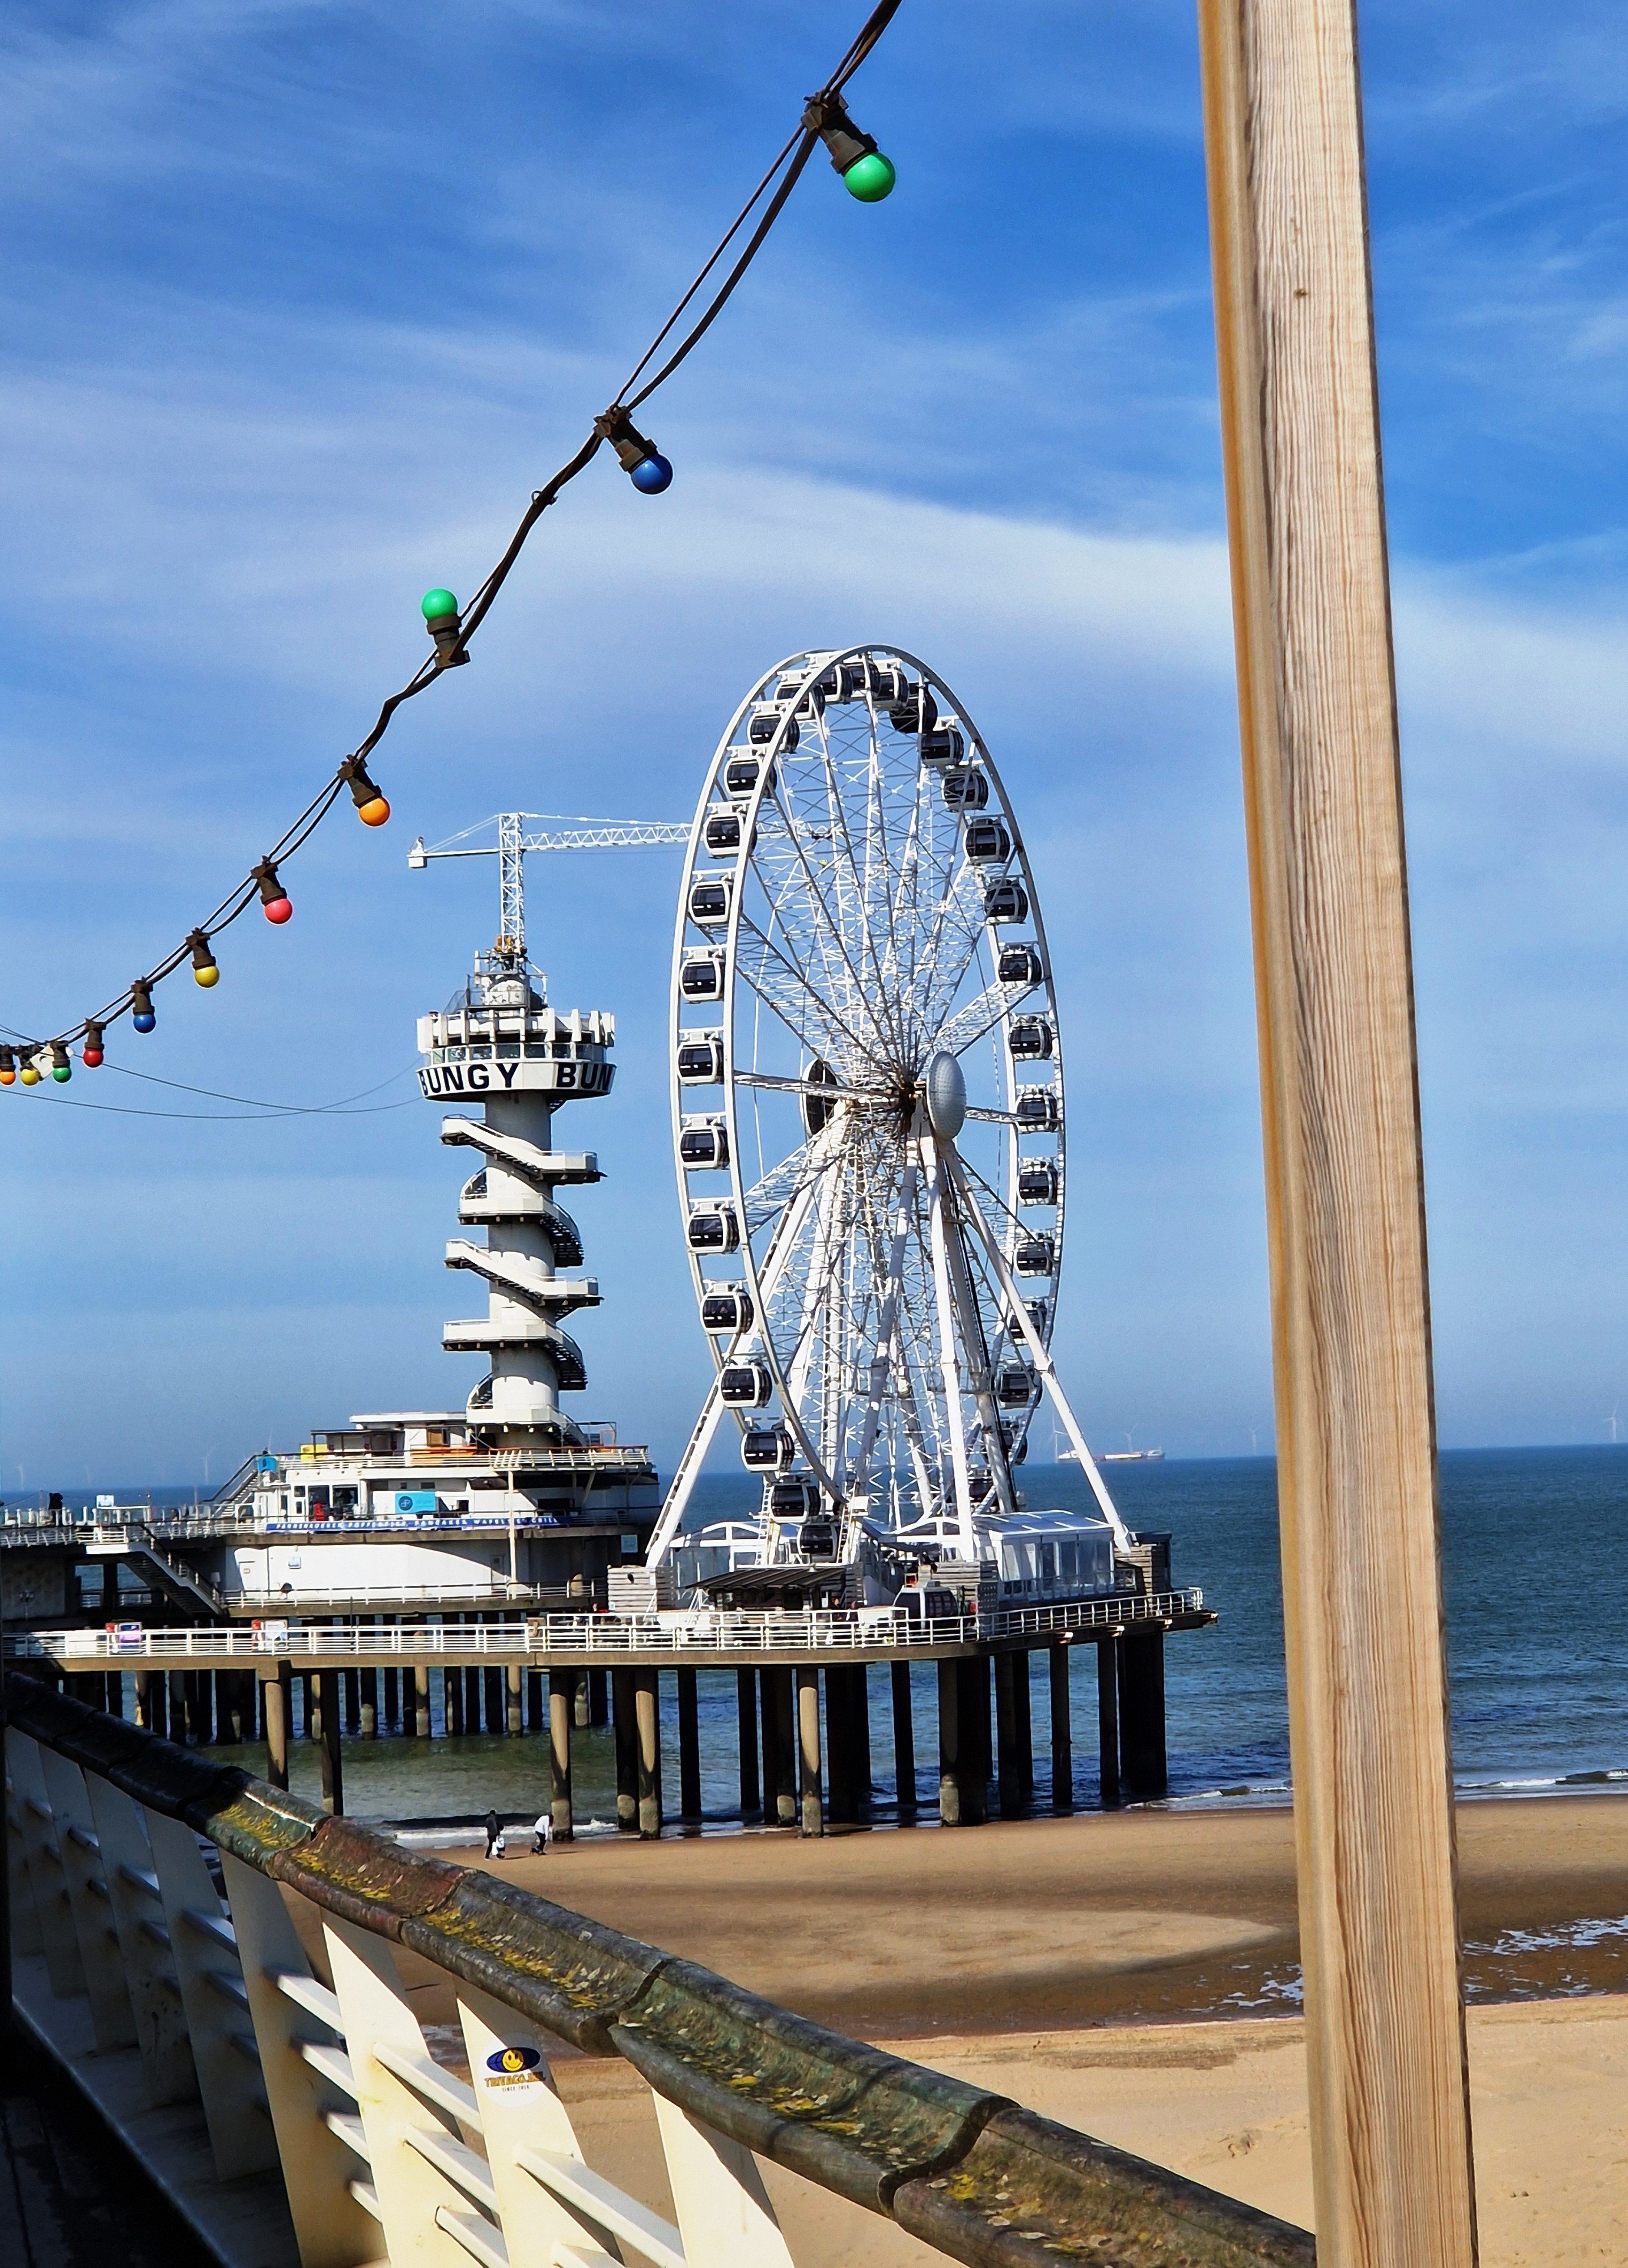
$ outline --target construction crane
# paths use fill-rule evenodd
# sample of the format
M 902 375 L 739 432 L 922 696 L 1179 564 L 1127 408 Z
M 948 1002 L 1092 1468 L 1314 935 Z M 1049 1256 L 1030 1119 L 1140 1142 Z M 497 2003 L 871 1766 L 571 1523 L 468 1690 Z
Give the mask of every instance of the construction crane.
M 428 848 L 420 836 L 408 853 L 409 868 L 423 870 L 431 859 L 494 856 L 499 860 L 500 915 L 492 957 L 499 963 L 518 968 L 525 965 L 524 859 L 527 853 L 628 850 L 687 843 L 691 831 L 689 822 L 610 821 L 522 813 L 501 813 Z M 527 834 L 527 821 L 538 822 L 545 831 Z M 475 841 L 496 827 L 497 840 Z

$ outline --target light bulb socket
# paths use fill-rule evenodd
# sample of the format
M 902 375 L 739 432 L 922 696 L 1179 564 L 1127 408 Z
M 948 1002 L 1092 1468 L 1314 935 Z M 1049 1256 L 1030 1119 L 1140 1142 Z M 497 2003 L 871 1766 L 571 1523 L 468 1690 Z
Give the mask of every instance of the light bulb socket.
M 440 667 L 460 666 L 470 659 L 462 644 L 461 615 L 453 593 L 438 589 L 427 594 L 423 606 L 426 627 L 434 642 Z
M 293 908 L 279 880 L 275 865 L 268 859 L 261 861 L 253 871 L 253 878 L 257 886 L 262 904 L 267 918 L 275 924 L 285 924 L 292 916 Z
M 219 974 L 218 964 L 212 952 L 207 933 L 199 928 L 188 933 L 185 942 L 190 953 L 195 981 L 206 990 L 217 983 Z
M 80 1060 L 88 1067 L 99 1067 L 104 1060 L 104 1025 L 93 1020 L 86 1020 Z
M 367 772 L 364 761 L 360 757 L 351 756 L 343 760 L 338 775 L 349 786 L 358 814 L 365 824 L 376 827 L 387 822 L 390 815 L 390 806 Z
M 646 493 L 659 493 L 671 483 L 672 468 L 655 446 L 633 425 L 629 412 L 619 404 L 615 404 L 594 421 L 594 431 L 612 446 L 622 468 L 634 477 L 635 484 Z
M 152 1032 L 156 1024 L 156 1016 L 152 1005 L 151 979 L 133 980 L 130 988 L 133 1027 L 138 1032 L 145 1034 Z
M 834 93 L 810 97 L 800 122 L 805 130 L 817 133 L 828 150 L 834 170 L 843 176 L 863 158 L 879 153 L 877 140 L 854 126 L 841 96 Z
M 0 1046 L 0 1083 L 7 1085 L 14 1083 L 16 1076 L 16 1060 L 13 1049 L 9 1046 Z
M 49 1046 L 50 1066 L 53 1079 L 59 1083 L 65 1082 L 71 1078 L 71 1067 L 66 1046 L 62 1041 L 53 1041 Z

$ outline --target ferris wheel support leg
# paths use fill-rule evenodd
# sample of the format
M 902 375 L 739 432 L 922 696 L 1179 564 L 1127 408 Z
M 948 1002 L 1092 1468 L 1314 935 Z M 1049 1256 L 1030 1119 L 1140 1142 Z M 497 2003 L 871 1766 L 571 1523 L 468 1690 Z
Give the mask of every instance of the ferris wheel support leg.
M 645 1566 L 652 1571 L 661 1564 L 681 1528 L 687 1506 L 724 1411 L 719 1381 L 716 1376 L 681 1459 L 646 1551 Z
M 983 1426 L 991 1469 L 1004 1516 L 1015 1517 L 1016 1506 L 1014 1490 L 978 1321 L 978 1310 L 958 1220 L 953 1234 L 946 1233 L 947 1254 L 953 1291 L 961 1318 L 961 1335 L 980 1420 Z M 966 1211 L 969 1200 L 962 1182 L 954 1185 L 962 1201 L 956 1211 Z
M 1128 1548 L 1131 1538 L 1101 1475 L 1070 1405 L 1048 1351 L 1035 1328 L 1024 1300 L 1000 1248 L 971 1196 L 961 1164 L 952 1150 L 947 1156 L 947 1167 L 965 1201 L 965 1211 L 1010 1301 L 1013 1319 L 1019 1326 L 1038 1372 L 1051 1398 L 1100 1507 L 1112 1531 L 1116 1548 Z
M 976 1554 L 966 1443 L 961 1409 L 954 1299 L 951 1286 L 943 1207 L 942 1154 L 933 1137 L 922 1137 L 921 1154 L 929 1189 L 931 1249 L 939 1343 L 939 1364 L 943 1379 L 955 1490 L 959 1549 L 969 1562 Z
M 867 1485 L 872 1456 L 880 1424 L 881 1403 L 893 1367 L 899 1304 L 902 1295 L 903 1259 L 914 1212 L 919 1171 L 918 1160 L 912 1158 L 906 1168 L 894 1223 L 888 1271 L 871 1369 L 871 1380 L 860 1445 L 853 1469 L 862 1485 Z

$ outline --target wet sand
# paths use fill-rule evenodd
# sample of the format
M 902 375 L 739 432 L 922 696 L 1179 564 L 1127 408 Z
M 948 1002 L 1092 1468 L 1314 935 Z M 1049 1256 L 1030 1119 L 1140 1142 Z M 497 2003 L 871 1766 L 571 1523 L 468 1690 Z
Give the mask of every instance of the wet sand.
M 838 2029 L 873 2038 L 1073 2028 L 1294 2009 L 1298 1954 L 1291 1815 L 1285 1810 L 1129 1813 L 1009 1822 L 974 1830 L 845 1833 L 807 1844 L 792 1834 L 585 1842 L 497 1864 L 502 1877 L 706 1966 Z M 1457 1819 L 1468 1993 L 1472 2001 L 1628 1990 L 1628 1795 L 1462 1803 Z

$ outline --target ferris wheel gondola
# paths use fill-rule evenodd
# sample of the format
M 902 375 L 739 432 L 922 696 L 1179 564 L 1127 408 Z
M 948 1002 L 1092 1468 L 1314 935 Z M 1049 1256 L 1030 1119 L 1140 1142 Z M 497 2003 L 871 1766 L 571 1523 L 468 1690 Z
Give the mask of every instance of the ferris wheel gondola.
M 674 1156 L 697 1308 L 716 1367 L 713 1383 L 653 1538 L 648 1564 L 657 1565 L 679 1532 L 690 1490 L 719 1425 L 734 1422 L 746 1466 L 765 1478 L 758 1548 L 850 1557 L 864 1528 L 974 1560 L 978 1521 L 1018 1513 L 1015 1479 L 1036 1407 L 1050 1392 L 1116 1542 L 1126 1535 L 1057 1382 L 1050 1355 L 1062 1259 L 1067 1174 L 1061 1030 L 1039 895 L 1018 821 L 987 745 L 946 682 L 910 654 L 864 646 L 793 656 L 762 678 L 739 707 L 710 764 L 692 827 L 681 890 L 671 986 Z

